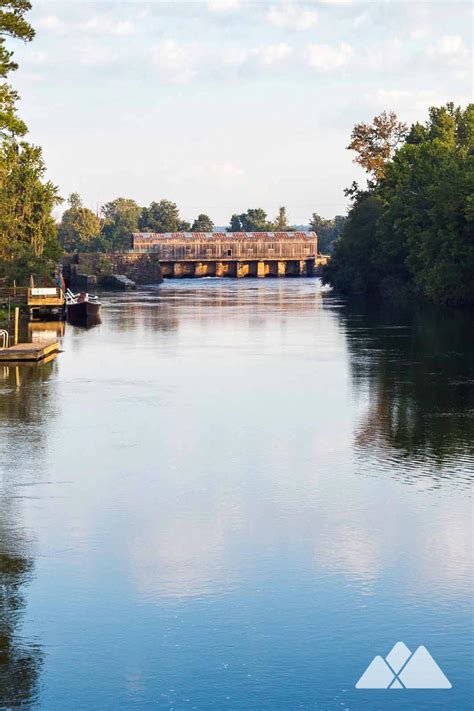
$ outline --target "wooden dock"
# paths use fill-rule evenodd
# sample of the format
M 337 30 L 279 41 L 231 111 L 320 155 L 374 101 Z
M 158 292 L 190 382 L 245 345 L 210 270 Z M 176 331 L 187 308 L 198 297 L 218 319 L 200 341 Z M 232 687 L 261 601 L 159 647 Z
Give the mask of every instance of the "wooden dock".
M 41 361 L 55 353 L 59 350 L 59 342 L 55 340 L 51 340 L 40 343 L 23 343 L 0 349 L 0 362 L 4 362 Z

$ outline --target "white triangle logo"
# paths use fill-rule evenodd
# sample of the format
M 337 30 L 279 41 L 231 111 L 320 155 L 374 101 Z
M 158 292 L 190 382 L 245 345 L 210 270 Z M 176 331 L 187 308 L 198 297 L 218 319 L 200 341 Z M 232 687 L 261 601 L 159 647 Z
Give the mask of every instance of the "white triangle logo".
M 378 655 L 374 658 L 355 685 L 359 689 L 399 689 L 403 688 L 410 689 L 448 689 L 453 687 L 447 677 L 425 647 L 420 645 L 413 654 L 403 642 L 397 642 L 385 659 Z

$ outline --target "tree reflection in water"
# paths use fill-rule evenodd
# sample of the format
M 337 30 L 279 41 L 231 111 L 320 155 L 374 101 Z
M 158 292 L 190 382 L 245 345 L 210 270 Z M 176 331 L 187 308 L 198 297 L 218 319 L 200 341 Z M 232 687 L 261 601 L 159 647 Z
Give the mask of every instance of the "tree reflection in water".
M 386 459 L 386 464 L 402 460 L 418 461 L 420 466 L 416 472 L 432 476 L 458 474 L 464 478 L 468 473 L 465 462 L 474 462 L 474 350 L 471 345 L 474 331 L 474 316 L 471 312 L 423 305 L 394 308 L 361 304 L 345 304 L 343 311 L 351 360 L 351 371 L 355 389 L 367 395 L 368 409 L 362 418 L 356 432 L 356 447 L 362 456 L 377 456 Z M 457 461 L 464 461 L 463 471 L 457 471 Z
M 11 553 L 0 550 L 0 708 L 12 708 L 32 706 L 37 701 L 38 687 L 38 679 L 43 657 L 41 650 L 37 645 L 24 644 L 18 635 L 25 606 L 22 589 L 32 574 L 34 560 L 18 553 Z M 5 512 L 1 511 L 0 515 L 2 519 Z M 2 548 L 4 542 L 2 535 Z
M 50 376 L 56 365 L 52 363 L 27 366 L 2 366 L 0 373 L 0 417 L 1 421 L 0 458 L 1 463 L 0 494 L 0 708 L 22 708 L 35 706 L 38 698 L 38 681 L 44 655 L 38 644 L 24 638 L 21 628 L 26 606 L 25 589 L 34 574 L 34 559 L 29 550 L 29 543 L 21 523 L 22 516 L 21 503 L 17 488 L 22 482 L 23 477 L 41 469 L 38 454 L 45 435 L 44 429 L 48 417 L 51 413 L 50 401 L 42 385 Z M 19 464 L 18 454 L 21 450 L 23 466 Z

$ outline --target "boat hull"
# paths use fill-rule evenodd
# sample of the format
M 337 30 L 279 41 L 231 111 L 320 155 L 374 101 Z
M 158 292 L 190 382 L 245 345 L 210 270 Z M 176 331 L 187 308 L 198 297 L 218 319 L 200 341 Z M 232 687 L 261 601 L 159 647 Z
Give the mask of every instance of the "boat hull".
M 67 321 L 74 325 L 95 325 L 96 323 L 100 323 L 100 303 L 98 302 L 85 301 L 72 304 L 67 305 Z

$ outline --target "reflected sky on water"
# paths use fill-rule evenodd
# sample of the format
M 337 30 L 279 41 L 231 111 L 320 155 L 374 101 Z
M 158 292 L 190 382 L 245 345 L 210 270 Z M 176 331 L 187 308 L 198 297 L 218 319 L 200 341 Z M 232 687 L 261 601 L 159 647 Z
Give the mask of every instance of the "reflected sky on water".
M 9 683 L 0 687 L 0 705 L 52 709 L 398 709 L 472 709 L 473 699 L 468 670 L 472 659 L 472 510 L 469 483 L 474 471 L 473 317 L 467 313 L 426 308 L 374 308 L 348 304 L 321 289 L 318 280 L 202 280 L 171 281 L 137 293 L 103 294 L 102 324 L 88 331 L 66 325 L 60 356 L 41 367 L 0 368 L 0 572 L 2 588 L 0 669 Z M 454 684 L 450 691 L 359 691 L 353 686 L 374 655 L 385 655 L 400 638 L 412 649 L 425 644 Z

